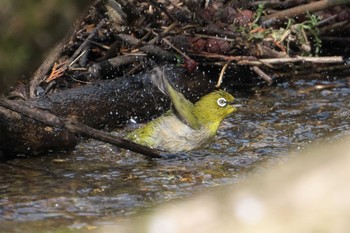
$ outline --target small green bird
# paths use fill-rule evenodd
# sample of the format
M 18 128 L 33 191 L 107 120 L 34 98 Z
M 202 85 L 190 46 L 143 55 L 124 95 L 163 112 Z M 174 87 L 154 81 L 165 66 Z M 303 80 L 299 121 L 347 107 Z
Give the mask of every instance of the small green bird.
M 127 139 L 146 146 L 173 153 L 188 151 L 199 148 L 208 143 L 214 138 L 222 120 L 230 114 L 237 110 L 234 105 L 229 105 L 234 101 L 234 97 L 230 94 L 222 90 L 212 92 L 202 97 L 194 104 L 185 98 L 183 94 L 175 90 L 173 86 L 168 81 L 160 68 L 155 68 L 151 78 L 152 82 L 165 94 L 169 96 L 173 106 L 174 107 L 158 118 L 148 123 L 142 127 L 133 131 L 127 135 Z

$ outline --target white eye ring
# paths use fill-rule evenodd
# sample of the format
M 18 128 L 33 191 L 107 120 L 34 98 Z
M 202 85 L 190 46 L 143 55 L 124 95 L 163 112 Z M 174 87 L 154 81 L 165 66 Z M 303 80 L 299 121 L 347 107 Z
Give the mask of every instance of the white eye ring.
M 217 104 L 222 107 L 226 106 L 227 104 L 227 103 L 226 99 L 221 97 L 222 98 L 217 99 Z

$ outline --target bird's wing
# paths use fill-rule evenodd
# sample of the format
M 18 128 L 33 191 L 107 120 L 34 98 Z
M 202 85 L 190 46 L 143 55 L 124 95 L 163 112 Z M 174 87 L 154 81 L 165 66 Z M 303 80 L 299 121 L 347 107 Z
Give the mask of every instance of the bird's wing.
M 160 91 L 166 95 L 170 97 L 172 103 L 175 110 L 174 113 L 185 123 L 189 126 L 194 129 L 198 129 L 200 127 L 198 122 L 197 119 L 193 113 L 193 103 L 186 99 L 183 94 L 175 90 L 175 88 L 169 83 L 164 74 L 164 73 L 165 72 L 158 67 L 153 70 L 153 71 L 151 75 L 151 80 L 154 85 L 157 86 Z

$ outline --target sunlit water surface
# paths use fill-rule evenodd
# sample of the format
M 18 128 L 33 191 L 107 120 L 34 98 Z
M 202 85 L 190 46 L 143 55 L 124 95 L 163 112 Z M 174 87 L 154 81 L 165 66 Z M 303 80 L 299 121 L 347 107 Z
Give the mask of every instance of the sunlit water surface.
M 220 129 L 216 142 L 208 148 L 181 155 L 175 158 L 150 160 L 141 155 L 120 150 L 110 145 L 92 140 L 85 141 L 77 146 L 75 151 L 67 153 L 57 153 L 42 157 L 17 159 L 0 165 L 0 232 L 33 232 L 39 229 L 44 231 L 61 226 L 66 226 L 70 229 L 89 229 L 89 226 L 103 225 L 111 221 L 120 220 L 168 200 L 185 197 L 211 187 L 238 183 L 251 173 L 262 173 L 267 169 L 288 161 L 288 151 L 301 150 L 311 143 L 320 143 L 326 140 L 334 140 L 349 133 L 349 120 L 350 116 L 349 103 L 350 88 L 338 88 L 303 92 L 302 90 L 315 85 L 315 81 L 299 80 L 293 83 L 283 83 L 275 87 L 267 87 L 250 94 L 234 93 L 238 103 L 243 105 L 236 114 L 224 121 Z

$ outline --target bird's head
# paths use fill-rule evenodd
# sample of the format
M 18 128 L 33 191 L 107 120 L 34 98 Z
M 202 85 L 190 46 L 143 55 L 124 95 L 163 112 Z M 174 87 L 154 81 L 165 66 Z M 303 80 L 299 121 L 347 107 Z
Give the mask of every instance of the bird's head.
M 216 131 L 218 127 L 222 120 L 230 114 L 237 110 L 235 106 L 231 104 L 235 101 L 233 96 L 227 92 L 222 90 L 218 90 L 210 93 L 204 96 L 198 101 L 194 105 L 194 114 L 197 118 L 201 126 L 202 125 L 206 125 L 212 127 L 212 131 Z

